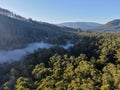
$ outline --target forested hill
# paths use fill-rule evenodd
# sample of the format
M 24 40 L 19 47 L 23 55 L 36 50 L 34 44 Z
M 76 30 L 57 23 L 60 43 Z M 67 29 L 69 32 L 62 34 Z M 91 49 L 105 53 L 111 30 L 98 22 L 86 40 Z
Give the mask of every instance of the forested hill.
M 101 32 L 114 33 L 120 32 L 120 19 L 116 19 L 114 20 L 113 20 L 100 27 L 94 29 L 88 30 L 90 31 L 97 32 Z
M 28 21 L 29 20 L 19 15 L 17 15 L 10 11 L 6 9 L 0 8 L 0 14 L 6 16 L 16 19 L 24 21 Z
M 0 42 L 0 48 L 5 49 L 9 49 L 18 48 L 22 47 L 28 43 L 44 41 L 45 42 L 53 43 L 54 42 L 55 44 L 56 40 L 58 40 L 61 36 L 62 35 L 68 35 L 72 33 L 70 32 L 74 32 L 77 30 L 69 28 L 65 28 L 59 27 L 55 25 L 47 23 L 35 21 L 31 19 L 27 19 L 21 16 L 17 15 L 12 12 L 9 11 L 5 9 L 0 8 L 0 39 L 1 37 Z M 64 43 L 65 42 L 62 38 L 60 43 Z M 67 40 L 67 37 L 66 38 Z

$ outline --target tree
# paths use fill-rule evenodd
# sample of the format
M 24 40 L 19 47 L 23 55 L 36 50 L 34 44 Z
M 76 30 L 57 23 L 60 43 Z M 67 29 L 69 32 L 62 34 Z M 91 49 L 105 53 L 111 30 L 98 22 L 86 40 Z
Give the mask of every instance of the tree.
M 29 88 L 33 86 L 31 85 L 29 79 L 24 77 L 19 77 L 17 80 L 16 85 L 16 89 L 19 90 L 32 90 Z

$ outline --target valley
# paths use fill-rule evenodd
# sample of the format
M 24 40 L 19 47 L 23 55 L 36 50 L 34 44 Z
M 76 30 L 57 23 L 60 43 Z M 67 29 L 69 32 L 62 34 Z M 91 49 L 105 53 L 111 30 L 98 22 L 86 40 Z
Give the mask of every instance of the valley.
M 69 22 L 58 24 L 52 24 L 45 22 L 34 20 L 31 18 L 26 18 L 22 16 L 16 14 L 6 9 L 0 8 L 0 90 L 120 90 L 120 32 L 120 19 L 115 19 L 105 24 L 96 23 L 92 22 Z

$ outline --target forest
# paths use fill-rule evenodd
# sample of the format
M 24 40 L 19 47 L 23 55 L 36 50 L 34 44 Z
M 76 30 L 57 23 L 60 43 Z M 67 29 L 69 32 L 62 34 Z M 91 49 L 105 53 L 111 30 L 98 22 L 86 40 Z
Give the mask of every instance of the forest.
M 57 25 L 51 24 L 44 22 L 42 22 L 30 19 L 26 19 L 22 18 L 19 20 L 20 16 L 19 17 L 15 15 L 11 12 L 9 10 L 10 15 L 12 14 L 14 15 L 14 19 L 13 17 L 9 17 L 8 11 L 7 13 L 6 10 L 2 10 L 2 12 L 0 7 L 0 38 L 1 38 L 0 41 L 0 49 L 7 50 L 12 50 L 20 48 L 24 48 L 28 45 L 27 44 L 31 43 L 40 42 L 44 42 L 54 44 L 65 44 L 66 40 L 72 39 L 69 37 L 71 37 L 75 34 L 72 34 L 78 30 L 70 28 L 64 27 L 58 27 Z M 2 13 L 4 12 L 4 14 L 1 14 Z
M 120 33 L 101 33 L 81 32 L 77 32 L 76 37 L 75 34 L 72 38 L 75 44 L 75 45 L 69 48 L 70 49 L 65 49 L 61 47 L 57 47 L 57 46 L 46 49 L 45 48 L 34 51 L 34 53 L 27 55 L 24 59 L 20 61 L 16 61 L 12 63 L 6 63 L 0 64 L 0 84 L 1 90 L 120 90 Z

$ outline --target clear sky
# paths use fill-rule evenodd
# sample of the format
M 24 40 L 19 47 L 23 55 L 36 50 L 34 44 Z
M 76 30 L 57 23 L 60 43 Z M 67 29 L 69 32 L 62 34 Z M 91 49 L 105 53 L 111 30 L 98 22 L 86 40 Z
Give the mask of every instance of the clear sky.
M 105 23 L 111 20 L 116 19 L 120 19 L 120 0 L 0 0 L 0 7 L 11 10 L 12 11 L 15 13 L 28 18 L 29 17 L 30 17 L 36 20 L 46 22 L 53 23 L 70 22 L 79 22 L 77 21 L 92 22 Z

